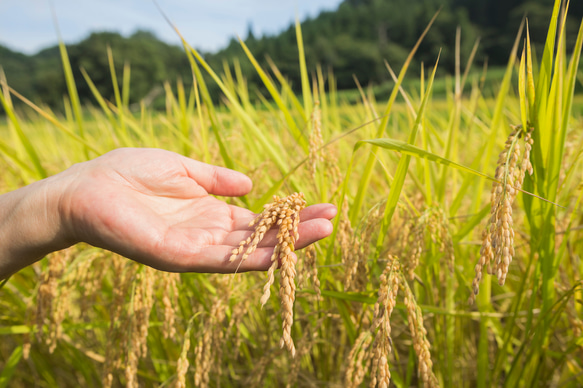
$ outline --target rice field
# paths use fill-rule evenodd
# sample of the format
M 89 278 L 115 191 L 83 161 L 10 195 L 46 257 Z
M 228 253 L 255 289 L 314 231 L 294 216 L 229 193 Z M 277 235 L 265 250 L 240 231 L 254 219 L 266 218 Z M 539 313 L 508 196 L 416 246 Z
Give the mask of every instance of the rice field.
M 55 253 L 0 283 L 0 387 L 220 387 L 294 387 L 425 386 L 460 387 L 523 386 L 579 387 L 583 385 L 583 115 L 583 99 L 574 92 L 583 82 L 579 61 L 583 39 L 583 23 L 575 47 L 564 47 L 560 1 L 556 1 L 546 45 L 536 58 L 529 43 L 527 24 L 521 26 L 503 79 L 494 95 L 483 92 L 481 75 L 469 75 L 473 58 L 458 66 L 445 99 L 433 97 L 432 89 L 439 58 L 422 72 L 418 89 L 408 90 L 398 87 L 407 76 L 416 46 L 396 75 L 388 65 L 396 85 L 387 101 L 376 101 L 371 89 L 360 89 L 359 103 L 347 103 L 336 90 L 334 74 L 319 68 L 312 73 L 306 68 L 300 29 L 297 25 L 302 85 L 298 94 L 276 68 L 263 69 L 242 43 L 269 94 L 254 99 L 235 62 L 221 70 L 211 69 L 197 51 L 184 42 L 196 84 L 190 90 L 179 81 L 165 86 L 166 109 L 162 112 L 128 105 L 131 69 L 127 65 L 122 80 L 111 74 L 117 93 L 111 102 L 99 94 L 87 72 L 83 75 L 95 94 L 95 105 L 80 105 L 64 45 L 60 46 L 70 94 L 64 100 L 65 114 L 58 114 L 21 96 L 2 78 L 0 99 L 8 115 L 0 122 L 1 188 L 4 193 L 120 147 L 157 147 L 250 175 L 255 185 L 249 196 L 227 200 L 258 213 L 257 234 L 273 226 L 263 209 L 274 210 L 292 232 L 298 207 L 327 201 L 338 206 L 333 235 L 297 253 L 297 266 L 285 260 L 297 237 L 283 232 L 278 256 L 283 269 L 232 275 L 161 272 L 83 243 Z M 203 73 L 222 89 L 221 102 L 212 102 Z M 256 240 L 251 239 L 232 255 L 235 263 Z M 13 100 L 25 101 L 26 108 L 13 110 Z M 112 68 L 115 58 L 106 53 Z

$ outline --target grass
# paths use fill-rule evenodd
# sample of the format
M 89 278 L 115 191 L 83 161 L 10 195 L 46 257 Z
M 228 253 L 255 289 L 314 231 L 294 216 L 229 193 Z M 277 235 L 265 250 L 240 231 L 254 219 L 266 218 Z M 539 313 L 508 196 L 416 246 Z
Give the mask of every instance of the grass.
M 574 89 L 583 77 L 579 64 L 583 34 L 580 30 L 575 48 L 565 46 L 560 0 L 556 2 L 540 64 L 531 51 L 527 24 L 521 27 L 507 66 L 494 93 L 483 85 L 483 71 L 473 70 L 471 60 L 448 81 L 434 79 L 439 57 L 428 75 L 412 78 L 406 74 L 412 55 L 394 78 L 395 85 L 383 100 L 370 89 L 358 91 L 358 99 L 349 101 L 336 91 L 334 77 L 320 69 L 310 75 L 301 56 L 302 91 L 297 96 L 275 65 L 263 70 L 243 44 L 243 49 L 263 80 L 268 94 L 254 104 L 237 63 L 225 65 L 221 73 L 209 67 L 195 50 L 183 41 L 196 83 L 189 91 L 178 81 L 175 88 L 166 85 L 166 110 L 130 109 L 128 102 L 131 72 L 127 65 L 121 83 L 112 75 L 116 100 L 108 102 L 91 83 L 91 74 L 82 73 L 95 95 L 96 107 L 79 105 L 64 48 L 61 52 L 69 88 L 63 116 L 28 101 L 26 110 L 12 110 L 12 99 L 24 99 L 2 79 L 0 98 L 8 117 L 0 122 L 1 187 L 5 192 L 121 146 L 159 147 L 244 172 L 254 179 L 254 192 L 233 202 L 258 212 L 274 197 L 302 191 L 308 203 L 331 202 L 339 206 L 333 235 L 305 253 L 299 252 L 291 334 L 297 356 L 280 347 L 281 327 L 290 314 L 274 297 L 260 305 L 266 274 L 210 275 L 197 274 L 165 275 L 82 243 L 17 273 L 0 288 L 0 387 L 128 385 L 133 380 L 144 386 L 336 386 L 386 381 L 388 369 L 392 386 L 433 385 L 445 386 L 551 386 L 574 387 L 583 385 L 583 234 L 581 204 L 583 196 L 583 106 Z M 515 253 L 502 286 L 484 271 L 475 304 L 468 305 L 476 265 L 481 259 L 482 234 L 489 222 L 491 185 L 511 182 L 496 175 L 497 159 L 512 128 L 532 129 L 533 146 L 530 157 L 534 172 L 526 175 L 512 208 Z M 213 105 L 202 73 L 208 73 L 224 94 L 221 105 Z M 388 298 L 391 283 L 406 300 Z M 302 54 L 301 32 L 298 26 L 298 48 Z M 430 344 L 430 363 L 423 346 Z M 112 68 L 115 58 L 105 53 Z

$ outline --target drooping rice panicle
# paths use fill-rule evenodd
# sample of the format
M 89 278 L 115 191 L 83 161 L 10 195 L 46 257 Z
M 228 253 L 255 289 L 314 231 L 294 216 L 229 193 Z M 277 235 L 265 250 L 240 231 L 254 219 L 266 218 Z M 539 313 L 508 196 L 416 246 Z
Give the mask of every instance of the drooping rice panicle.
M 483 269 L 487 268 L 489 273 L 496 276 L 500 285 L 504 285 L 510 263 L 515 253 L 514 245 L 513 211 L 512 206 L 518 192 L 522 185 L 526 172 L 532 175 L 533 169 L 530 159 L 530 152 L 532 148 L 533 140 L 531 136 L 532 128 L 524 129 L 520 126 L 515 126 L 506 141 L 504 150 L 500 153 L 495 174 L 496 182 L 492 185 L 491 198 L 491 208 L 489 221 L 483 233 L 479 260 L 475 267 L 475 275 L 472 285 L 473 292 L 469 299 L 470 305 L 474 302 L 479 290 L 479 284 L 482 278 Z M 524 150 L 521 160 L 520 158 L 520 141 L 523 137 Z
M 246 259 L 256 248 L 269 228 L 275 225 L 278 227 L 277 242 L 271 257 L 271 265 L 267 272 L 268 277 L 263 289 L 263 294 L 260 301 L 263 307 L 270 296 L 270 288 L 274 281 L 275 270 L 281 263 L 280 278 L 280 296 L 282 308 L 281 314 L 283 322 L 282 327 L 282 337 L 279 346 L 286 347 L 294 357 L 295 349 L 291 334 L 291 329 L 293 322 L 293 310 L 296 287 L 295 280 L 296 272 L 293 254 L 295 244 L 299 236 L 299 225 L 300 219 L 299 214 L 306 204 L 303 193 L 295 193 L 287 197 L 281 198 L 274 196 L 274 201 L 264 207 L 264 211 L 248 224 L 256 227 L 250 237 L 240 243 L 238 248 L 233 249 L 230 261 L 234 260 L 248 247 L 241 259 Z
M 379 288 L 377 301 L 374 308 L 374 319 L 372 329 L 378 328 L 373 345 L 373 349 L 370 387 L 389 387 L 391 375 L 388 362 L 389 353 L 392 351 L 391 326 L 390 319 L 394 308 L 396 304 L 396 300 L 399 288 L 399 284 L 401 276 L 400 271 L 400 262 L 394 257 L 389 255 L 388 262 L 380 278 L 381 283 Z

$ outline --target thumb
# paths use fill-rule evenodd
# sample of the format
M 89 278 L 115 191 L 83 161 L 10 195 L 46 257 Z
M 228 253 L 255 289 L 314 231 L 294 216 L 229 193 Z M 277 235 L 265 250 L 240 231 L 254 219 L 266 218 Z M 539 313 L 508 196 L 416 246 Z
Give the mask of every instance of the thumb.
M 210 194 L 225 196 L 241 196 L 249 193 L 252 187 L 252 180 L 244 174 L 233 170 L 208 164 L 191 159 L 185 157 L 184 165 L 190 178 L 194 180 Z

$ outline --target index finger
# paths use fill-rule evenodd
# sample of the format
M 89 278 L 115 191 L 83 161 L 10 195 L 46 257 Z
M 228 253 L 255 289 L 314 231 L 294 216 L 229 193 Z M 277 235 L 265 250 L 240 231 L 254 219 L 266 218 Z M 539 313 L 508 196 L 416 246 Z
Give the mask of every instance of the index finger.
M 250 192 L 252 188 L 252 180 L 244 174 L 240 172 L 229 169 L 208 164 L 185 157 L 182 157 L 182 163 L 188 174 L 188 176 L 194 180 L 210 194 L 225 196 L 241 196 Z

